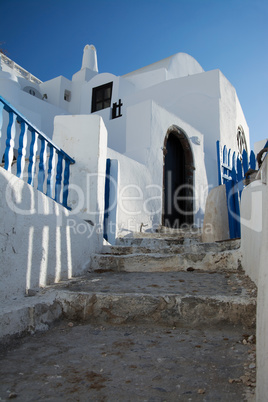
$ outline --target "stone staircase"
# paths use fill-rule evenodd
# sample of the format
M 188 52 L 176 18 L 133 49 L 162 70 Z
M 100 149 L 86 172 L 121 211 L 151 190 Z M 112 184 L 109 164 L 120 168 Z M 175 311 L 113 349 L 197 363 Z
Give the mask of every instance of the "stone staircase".
M 244 275 L 241 265 L 240 239 L 207 244 L 200 241 L 200 231 L 188 232 L 178 230 L 167 233 L 139 233 L 131 237 L 119 238 L 116 246 L 104 245 L 102 253 L 93 255 L 89 272 L 85 277 L 56 285 L 60 289 L 59 298 L 65 315 L 71 319 L 87 320 L 117 324 L 134 322 L 194 326 L 228 323 L 234 325 L 241 324 L 250 328 L 254 328 L 256 315 L 256 288 L 250 279 Z
M 256 287 L 244 273 L 241 266 L 240 240 L 235 240 L 205 244 L 200 241 L 200 231 L 193 232 L 173 231 L 168 233 L 138 233 L 131 237 L 120 238 L 115 246 L 105 244 L 101 254 L 93 255 L 89 271 L 82 277 L 72 279 L 48 287 L 34 296 L 26 299 L 23 306 L 17 306 L 17 310 L 11 311 L 11 306 L 1 317 L 1 326 L 8 326 L 11 319 L 17 314 L 22 328 L 27 328 L 27 332 L 47 329 L 53 324 L 49 331 L 23 338 L 21 347 L 16 343 L 6 351 L 0 347 L 0 398 L 18 396 L 18 401 L 44 399 L 54 401 L 76 400 L 117 401 L 160 401 L 248 401 L 253 402 L 256 371 L 255 350 Z M 24 374 L 18 377 L 18 366 Z M 6 369 L 10 373 L 6 379 Z M 5 379 L 1 384 L 1 377 Z
M 18 302 L 17 300 L 2 307 L 0 325 L 1 337 L 12 334 L 32 332 L 47 329 L 56 319 L 65 318 L 75 321 L 117 324 L 141 323 L 162 325 L 198 327 L 204 325 L 215 325 L 222 324 L 241 325 L 254 331 L 256 318 L 256 285 L 244 274 L 241 264 L 240 239 L 211 243 L 201 243 L 199 231 L 187 232 L 178 230 L 167 233 L 138 233 L 131 237 L 119 238 L 116 246 L 104 245 L 101 254 L 92 255 L 90 267 L 87 273 L 82 277 L 73 278 L 47 287 Z
M 190 233 L 179 231 L 171 234 L 163 233 L 136 234 L 134 237 L 118 238 L 116 246 L 104 245 L 102 254 L 93 256 L 91 265 L 92 271 L 99 272 L 111 271 L 118 272 L 177 272 L 195 269 L 205 271 L 239 270 L 241 258 L 239 254 L 240 240 L 232 240 L 223 242 L 211 243 L 201 243 L 199 232 Z

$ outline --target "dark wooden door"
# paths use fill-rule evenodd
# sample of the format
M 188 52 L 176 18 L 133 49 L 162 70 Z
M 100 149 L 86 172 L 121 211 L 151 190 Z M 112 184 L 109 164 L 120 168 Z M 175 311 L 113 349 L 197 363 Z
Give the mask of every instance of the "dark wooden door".
M 166 150 L 164 172 L 164 224 L 165 226 L 177 228 L 186 222 L 185 213 L 185 186 L 186 182 L 185 175 L 185 159 L 184 150 L 179 138 L 175 134 L 171 133 L 168 138 L 166 146 Z

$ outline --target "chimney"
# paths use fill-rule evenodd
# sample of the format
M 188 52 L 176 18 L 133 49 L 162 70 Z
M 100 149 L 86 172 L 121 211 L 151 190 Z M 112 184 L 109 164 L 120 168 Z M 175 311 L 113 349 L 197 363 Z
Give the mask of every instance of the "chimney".
M 85 68 L 87 68 L 95 72 L 98 72 L 97 58 L 96 47 L 95 49 L 94 45 L 86 45 L 84 48 L 82 64 L 81 70 Z

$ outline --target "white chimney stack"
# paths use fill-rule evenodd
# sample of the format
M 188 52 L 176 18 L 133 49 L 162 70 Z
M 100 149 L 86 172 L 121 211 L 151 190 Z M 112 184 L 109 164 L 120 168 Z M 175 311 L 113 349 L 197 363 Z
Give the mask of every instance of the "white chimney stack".
M 81 69 L 87 68 L 95 72 L 98 72 L 97 57 L 96 48 L 93 46 L 95 45 L 86 45 L 84 48 L 83 58 L 82 63 L 82 65 Z

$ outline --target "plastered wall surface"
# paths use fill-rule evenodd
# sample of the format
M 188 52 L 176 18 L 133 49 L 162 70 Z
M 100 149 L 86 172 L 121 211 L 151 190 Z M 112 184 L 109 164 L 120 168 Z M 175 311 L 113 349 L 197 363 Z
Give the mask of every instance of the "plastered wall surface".
M 0 205 L 1 222 L 0 229 L 0 247 L 1 251 L 0 272 L 1 277 L 0 288 L 0 301 L 4 303 L 13 300 L 18 300 L 23 297 L 28 289 L 35 289 L 65 279 L 82 274 L 89 265 L 91 253 L 99 250 L 102 244 L 102 238 L 95 232 L 91 231 L 90 225 L 73 215 L 67 210 L 26 183 L 0 167 L 0 188 L 1 192 Z
M 70 173 L 70 183 L 68 200 L 68 204 L 73 210 L 72 214 L 76 214 L 83 219 L 92 221 L 95 227 L 102 227 L 104 212 L 104 200 L 107 150 L 107 132 L 101 117 L 97 115 L 73 115 L 69 116 L 57 116 L 55 119 L 54 131 L 53 138 L 56 144 L 75 160 L 75 164 L 71 166 Z
M 106 151 L 107 146 L 117 152 L 117 160 L 122 162 L 122 167 L 119 166 L 121 184 L 130 181 L 139 185 L 145 199 L 156 197 L 147 204 L 147 214 L 142 213 L 138 220 L 136 208 L 140 209 L 140 200 L 134 195 L 131 203 L 137 202 L 133 215 L 135 222 L 161 223 L 162 213 L 161 209 L 163 182 L 163 149 L 166 133 L 173 125 L 184 132 L 188 140 L 194 162 L 193 182 L 194 188 L 194 221 L 198 226 L 202 226 L 206 199 L 210 189 L 218 185 L 216 146 L 216 141 L 220 140 L 222 144 L 237 152 L 237 127 L 242 124 L 249 145 L 249 137 L 248 128 L 234 88 L 219 70 L 205 71 L 193 57 L 184 53 L 179 53 L 120 77 L 110 73 L 98 73 L 97 53 L 94 45 L 87 45 L 84 49 L 81 69 L 74 74 L 71 81 L 61 76 L 40 84 L 30 83 L 27 79 L 15 74 L 15 70 L 2 63 L 0 74 L 0 91 L 16 107 L 50 138 L 66 152 L 73 156 L 75 151 L 76 164 L 71 169 L 71 179 L 76 188 L 70 188 L 70 198 L 71 206 L 78 210 L 83 217 L 100 226 L 102 221 L 102 215 L 96 216 L 103 210 L 105 165 Z M 92 98 L 92 89 L 112 81 L 113 87 L 110 107 L 91 114 Z M 112 119 L 112 105 L 120 99 L 122 103 L 122 116 Z M 41 93 L 41 99 L 23 91 L 26 85 L 31 85 Z M 118 218 L 121 223 L 126 221 L 125 212 L 118 212 Z M 66 90 L 70 91 L 70 97 L 67 101 L 64 96 Z M 133 160 L 125 164 L 123 155 Z M 148 182 L 155 187 L 148 192 Z M 55 117 L 55 131 L 52 130 Z M 94 123 L 101 119 L 102 123 Z
M 268 382 L 267 378 L 268 368 L 268 273 L 267 265 L 268 257 L 268 210 L 267 212 L 268 196 L 267 180 L 268 174 L 268 161 L 266 157 L 258 174 L 259 179 L 252 183 L 243 190 L 241 206 L 241 238 L 242 264 L 245 271 L 258 286 L 257 305 L 257 328 L 256 332 L 257 344 L 257 375 L 256 402 L 262 402 L 267 399 L 268 391 Z
M 226 194 L 226 190 L 225 185 L 221 185 L 212 189 L 207 197 L 203 227 L 202 237 L 202 241 L 205 243 L 226 240 L 230 238 L 229 231 L 228 220 L 228 216 Z
M 153 212 L 161 211 L 161 193 L 155 188 L 149 171 L 145 165 L 139 163 L 132 159 L 122 155 L 108 148 L 107 156 L 112 159 L 118 161 L 118 191 L 117 214 L 117 221 L 118 235 L 123 236 L 131 233 L 140 231 L 140 226 L 142 223 L 146 225 L 146 229 L 151 229 L 153 224 L 159 225 L 158 219 L 156 221 L 156 216 Z

